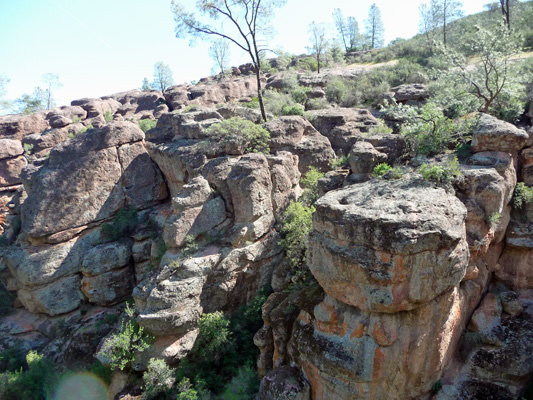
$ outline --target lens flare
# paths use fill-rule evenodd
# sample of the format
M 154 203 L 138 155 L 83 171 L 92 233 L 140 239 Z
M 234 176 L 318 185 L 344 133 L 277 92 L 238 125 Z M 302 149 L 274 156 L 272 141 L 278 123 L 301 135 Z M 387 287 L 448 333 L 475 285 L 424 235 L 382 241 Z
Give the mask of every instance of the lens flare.
M 80 373 L 69 375 L 63 378 L 58 387 L 54 400 L 112 400 L 110 395 L 107 389 L 107 385 L 100 379 L 94 375 L 89 373 Z

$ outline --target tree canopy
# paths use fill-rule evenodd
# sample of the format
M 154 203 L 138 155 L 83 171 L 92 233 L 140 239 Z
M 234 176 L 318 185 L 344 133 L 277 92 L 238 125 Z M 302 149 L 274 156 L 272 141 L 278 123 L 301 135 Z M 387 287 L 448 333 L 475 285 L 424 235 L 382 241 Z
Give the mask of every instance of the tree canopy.
M 266 46 L 265 38 L 271 30 L 270 22 L 275 9 L 285 4 L 287 0 L 197 0 L 196 5 L 196 13 L 188 12 L 181 2 L 173 0 L 171 6 L 176 25 L 175 30 L 176 37 L 181 38 L 189 37 L 194 38 L 204 38 L 215 36 L 223 38 L 236 46 L 249 55 L 256 74 L 258 90 L 258 96 L 262 117 L 266 122 L 266 115 L 263 102 L 260 76 L 261 68 L 261 60 L 260 53 L 266 51 Z M 214 24 L 219 21 L 222 24 Z M 223 25 L 224 21 L 229 24 Z

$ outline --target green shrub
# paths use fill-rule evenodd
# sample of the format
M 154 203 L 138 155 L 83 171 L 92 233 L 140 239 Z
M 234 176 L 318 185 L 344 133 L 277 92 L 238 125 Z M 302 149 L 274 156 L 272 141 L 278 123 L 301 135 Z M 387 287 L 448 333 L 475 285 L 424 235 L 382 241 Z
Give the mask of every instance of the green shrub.
M 487 215 L 485 219 L 488 224 L 492 226 L 498 226 L 501 220 L 501 214 L 497 212 L 494 212 L 493 214 Z
M 315 211 L 313 206 L 307 206 L 299 202 L 291 202 L 286 211 L 281 232 L 281 237 L 280 244 L 286 252 L 286 257 L 289 263 L 294 267 L 298 267 L 305 263 L 308 245 L 308 237 L 312 229 L 312 216 Z
M 5 372 L 10 371 L 12 372 L 20 370 L 23 367 L 25 359 L 23 352 L 19 346 L 12 346 L 0 352 L 0 372 Z
M 373 175 L 379 178 L 380 178 L 392 169 L 392 168 L 389 164 L 385 163 L 380 163 L 375 167 L 373 171 Z
M 304 189 L 304 192 L 302 196 L 301 202 L 307 205 L 313 205 L 319 196 L 318 189 L 318 180 L 324 176 L 324 173 L 320 172 L 316 168 L 311 166 L 306 174 L 301 178 L 300 183 Z
M 533 202 L 533 188 L 526 186 L 524 182 L 519 182 L 516 186 L 514 192 L 512 201 L 515 208 L 520 210 L 525 205 Z
M 28 156 L 30 156 L 32 153 L 34 146 L 34 144 L 29 144 L 27 143 L 23 145 L 25 155 Z
M 258 97 L 253 97 L 250 102 L 242 102 L 241 105 L 247 108 L 254 109 L 258 109 L 260 108 L 259 99 Z
M 461 171 L 459 169 L 459 165 L 458 161 L 456 157 L 452 157 L 449 161 L 444 164 L 438 165 L 430 165 L 426 163 L 422 164 L 418 171 L 422 176 L 424 180 L 428 180 L 433 181 L 439 183 L 451 183 L 456 177 L 461 175 Z
M 281 92 L 276 90 L 266 90 L 263 97 L 266 111 L 273 114 L 277 116 L 282 115 L 282 111 L 283 107 L 290 106 L 294 105 L 292 97 L 290 94 Z
M 372 126 L 369 130 L 369 135 L 381 135 L 390 134 L 394 131 L 386 125 L 384 124 L 379 124 L 381 125 Z
M 170 390 L 175 380 L 173 372 L 169 367 L 164 360 L 161 359 L 151 358 L 148 363 L 147 369 L 143 375 L 144 390 L 142 398 L 145 399 L 155 399 L 160 393 L 164 393 Z
M 307 95 L 311 90 L 311 88 L 302 86 L 298 86 L 296 87 L 290 91 L 291 97 L 292 95 L 293 100 L 299 104 L 300 104 L 304 105 L 307 99 Z
M 317 71 L 318 67 L 318 65 L 317 60 L 313 57 L 306 57 L 297 61 L 297 66 L 295 66 L 299 69 L 303 69 L 309 71 L 313 71 L 311 72 Z
M 291 106 L 287 105 L 283 105 L 281 109 L 281 115 L 296 115 L 303 116 L 304 114 L 304 107 L 299 104 L 298 104 Z
M 329 104 L 327 100 L 323 98 L 317 98 L 315 99 L 308 99 L 305 104 L 306 110 L 319 110 L 329 108 Z
M 14 372 L 5 372 L 0 375 L 0 398 L 12 400 L 39 400 L 52 398 L 53 392 L 58 382 L 59 375 L 53 362 L 45 358 L 34 351 L 30 351 L 26 356 L 27 369 L 24 371 L 21 369 Z
M 178 391 L 178 395 L 175 400 L 199 400 L 198 393 L 192 386 L 189 379 L 188 378 L 184 378 L 178 383 L 177 387 Z
M 138 214 L 137 209 L 133 206 L 128 207 L 120 209 L 114 218 L 112 222 L 108 223 L 104 223 L 102 227 L 102 234 L 107 240 L 111 241 L 115 241 L 121 238 L 130 233 L 134 230 L 137 225 L 138 221 Z
M 145 119 L 143 119 L 138 121 L 139 126 L 143 132 L 147 132 L 147 131 L 152 129 L 156 127 L 157 123 L 157 120 Z
M 232 142 L 244 143 L 247 152 L 255 152 L 267 154 L 270 152 L 269 144 L 270 140 L 270 135 L 268 131 L 259 125 L 239 117 L 234 117 L 212 125 L 208 129 L 208 133 L 225 141 Z
M 199 334 L 195 346 L 197 354 L 202 357 L 212 357 L 219 360 L 227 343 L 231 340 L 231 331 L 228 329 L 230 322 L 224 315 L 222 312 L 218 311 L 213 313 L 203 314 L 200 319 L 199 324 Z
M 338 168 L 342 168 L 348 165 L 350 157 L 349 155 L 345 155 L 341 154 L 334 159 L 330 160 L 329 165 L 332 170 L 334 170 Z
M 2 282 L 0 282 L 0 317 L 2 317 L 11 314 L 14 310 L 14 296 L 10 293 L 7 290 L 4 286 Z M 6 239 L 6 246 L 8 243 L 7 238 L 3 236 L 0 236 L 0 239 Z M 2 357 L 1 359 L 3 353 L 0 353 L 0 365 L 2 365 Z M 0 247 L 1 249 L 1 244 Z
M 143 330 L 145 329 L 139 326 L 135 321 L 130 319 L 121 323 L 120 330 L 105 341 L 99 353 L 102 356 L 108 361 L 111 368 L 123 370 L 131 366 L 131 363 L 134 359 L 136 354 L 141 352 L 147 349 L 153 340 L 153 336 Z
M 223 400 L 254 400 L 259 389 L 259 380 L 256 371 L 249 366 L 245 366 L 238 369 L 237 374 L 225 387 L 222 397 Z
M 111 111 L 107 110 L 103 115 L 104 118 L 106 123 L 108 123 L 112 121 L 113 119 L 113 113 L 112 115 Z

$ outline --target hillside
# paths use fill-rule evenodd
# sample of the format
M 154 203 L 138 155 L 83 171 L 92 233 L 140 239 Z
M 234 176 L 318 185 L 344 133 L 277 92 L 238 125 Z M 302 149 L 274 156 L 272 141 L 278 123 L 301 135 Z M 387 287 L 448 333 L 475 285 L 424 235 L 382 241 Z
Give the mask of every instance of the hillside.
M 0 117 L 0 399 L 280 399 L 530 399 L 533 368 L 533 244 L 533 60 L 531 52 L 533 1 L 516 4 L 513 32 L 501 25 L 498 10 L 469 16 L 450 23 L 447 49 L 427 37 L 439 37 L 439 31 L 394 43 L 382 49 L 345 54 L 329 53 L 319 74 L 313 56 L 282 56 L 265 63 L 260 78 L 268 121 L 259 112 L 258 83 L 250 64 L 193 83 L 175 85 L 162 92 L 136 90 L 73 102 L 51 110 Z

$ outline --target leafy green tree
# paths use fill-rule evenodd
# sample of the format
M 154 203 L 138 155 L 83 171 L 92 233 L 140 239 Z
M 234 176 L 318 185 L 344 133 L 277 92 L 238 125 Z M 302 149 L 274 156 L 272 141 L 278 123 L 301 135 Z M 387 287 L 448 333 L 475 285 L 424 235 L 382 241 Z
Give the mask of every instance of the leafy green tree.
M 152 90 L 153 90 L 152 85 L 148 79 L 148 78 L 145 77 L 143 80 L 142 84 L 141 89 L 143 92 L 148 92 Z
M 342 42 L 346 51 L 348 51 L 349 47 L 347 27 L 347 24 L 342 12 L 339 8 L 335 8 L 333 12 L 333 17 L 334 23 L 338 33 L 340 41 Z
M 448 24 L 454 20 L 463 16 L 462 6 L 462 2 L 457 0 L 431 0 L 430 5 L 430 13 L 435 22 L 437 26 L 442 27 L 443 41 L 444 46 L 447 47 L 447 40 Z
M 257 92 L 262 118 L 266 122 L 266 114 L 263 102 L 261 78 L 261 60 L 260 53 L 267 50 L 259 44 L 264 42 L 271 29 L 269 25 L 275 9 L 285 4 L 287 0 L 197 0 L 196 5 L 196 14 L 187 12 L 181 1 L 173 0 L 171 6 L 176 24 L 175 33 L 178 38 L 189 36 L 193 38 L 216 36 L 227 40 L 248 54 L 253 65 L 257 83 Z M 226 30 L 221 24 L 217 27 L 212 23 L 218 20 L 229 23 Z M 206 18 L 200 20 L 197 16 Z
M 19 113 L 30 114 L 37 111 L 45 109 L 46 103 L 47 95 L 46 91 L 39 87 L 36 87 L 32 95 L 25 93 L 19 98 L 15 100 L 14 104 L 15 108 Z
M 229 48 L 230 43 L 222 38 L 218 38 L 212 42 L 212 44 L 209 49 L 209 54 L 213 61 L 215 65 L 213 71 L 219 70 L 222 77 L 226 69 L 228 69 L 229 63 L 230 50 Z
M 174 84 L 173 74 L 169 66 L 161 61 L 157 61 L 154 66 L 154 72 L 153 76 L 152 87 L 163 92 L 169 87 Z
M 317 73 L 320 73 L 320 67 L 321 59 L 325 52 L 327 48 L 329 43 L 327 37 L 327 25 L 324 23 L 317 23 L 314 21 L 308 26 L 308 30 L 310 37 L 311 50 L 315 57 L 317 62 Z
M 358 50 L 361 46 L 361 36 L 358 23 L 355 17 L 354 16 L 347 17 L 346 32 L 348 41 L 349 49 L 352 50 Z
M 370 6 L 368 17 L 365 21 L 365 33 L 367 46 L 371 49 L 383 47 L 384 43 L 384 27 L 380 10 L 376 3 L 375 3 Z
M 449 61 L 456 68 L 448 73 L 450 79 L 457 75 L 470 86 L 470 92 L 482 102 L 479 112 L 489 112 L 497 98 L 513 86 L 513 78 L 510 73 L 510 58 L 520 50 L 520 38 L 508 30 L 503 22 L 494 28 L 488 29 L 476 25 L 474 34 L 465 37 L 465 46 L 473 50 L 473 56 L 480 61 L 471 66 L 466 57 L 455 51 L 447 49 L 445 53 Z

